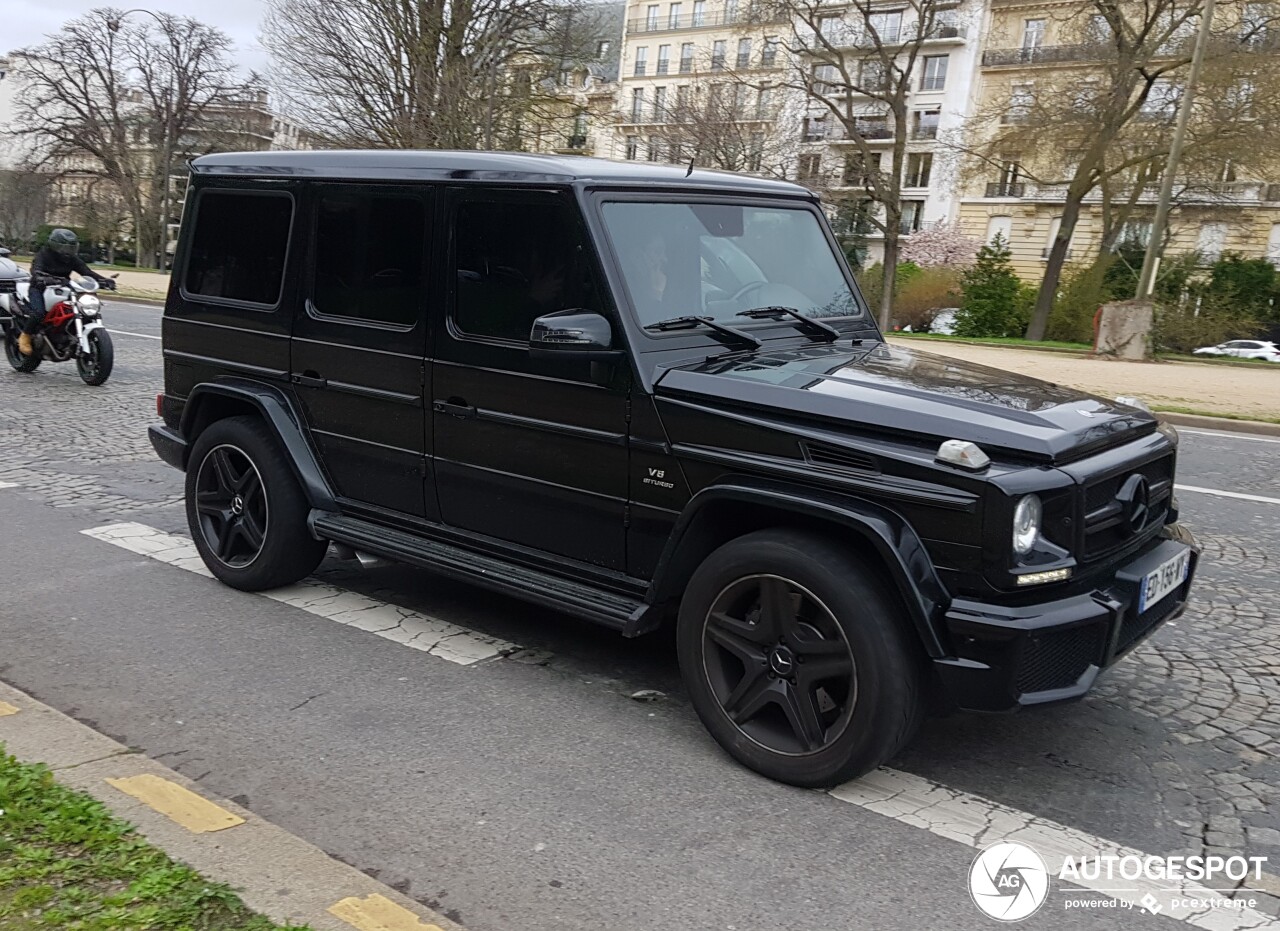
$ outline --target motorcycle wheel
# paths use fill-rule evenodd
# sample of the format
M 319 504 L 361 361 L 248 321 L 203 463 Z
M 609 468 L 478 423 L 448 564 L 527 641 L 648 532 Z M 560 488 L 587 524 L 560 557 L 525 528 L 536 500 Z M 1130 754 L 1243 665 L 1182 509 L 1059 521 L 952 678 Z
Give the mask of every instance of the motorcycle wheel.
M 5 330 L 4 339 L 5 355 L 12 368 L 21 373 L 27 373 L 34 372 L 42 362 L 42 356 L 35 353 L 29 356 L 22 355 L 18 347 L 18 333 L 16 327 L 10 327 Z
M 112 341 L 107 330 L 92 330 L 87 337 L 90 348 L 89 354 L 81 353 L 76 356 L 77 369 L 83 381 L 89 386 L 99 386 L 105 383 L 111 374 L 114 358 Z

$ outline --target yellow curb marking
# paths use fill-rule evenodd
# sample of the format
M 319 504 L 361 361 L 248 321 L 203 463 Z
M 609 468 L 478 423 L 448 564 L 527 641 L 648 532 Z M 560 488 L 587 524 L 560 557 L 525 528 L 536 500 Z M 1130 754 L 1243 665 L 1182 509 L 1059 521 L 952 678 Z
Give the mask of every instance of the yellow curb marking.
M 373 893 L 363 900 L 353 896 L 339 901 L 326 911 L 362 931 L 444 931 L 438 925 L 427 923 L 416 915 L 379 894 Z
M 193 833 L 207 833 L 222 830 L 244 823 L 244 819 L 230 812 L 177 784 L 151 774 L 142 774 L 136 776 L 117 779 L 106 779 L 107 783 L 163 814 Z
M 12 715 L 18 713 L 20 709 L 12 704 L 2 701 L 0 701 L 0 717 Z

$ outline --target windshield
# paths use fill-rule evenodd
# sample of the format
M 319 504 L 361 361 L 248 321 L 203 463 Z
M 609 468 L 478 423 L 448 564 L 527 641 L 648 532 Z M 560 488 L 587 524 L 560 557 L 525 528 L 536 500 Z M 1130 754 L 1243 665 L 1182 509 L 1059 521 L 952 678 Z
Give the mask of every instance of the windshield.
M 808 317 L 853 316 L 861 312 L 816 215 L 806 209 L 769 206 L 745 206 L 681 202 L 663 203 L 612 202 L 604 204 L 604 219 L 641 324 L 648 326 L 673 317 L 696 315 L 725 323 L 750 324 L 738 314 L 764 307 L 779 306 L 791 308 Z

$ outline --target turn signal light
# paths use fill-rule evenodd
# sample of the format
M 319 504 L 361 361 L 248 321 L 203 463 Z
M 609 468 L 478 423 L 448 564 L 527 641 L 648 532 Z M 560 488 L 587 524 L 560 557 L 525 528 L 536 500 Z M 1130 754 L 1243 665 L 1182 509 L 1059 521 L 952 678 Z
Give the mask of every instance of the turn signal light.
M 1052 570 L 1023 574 L 1016 577 L 1018 586 L 1041 584 L 1069 579 L 1072 573 L 1070 567 Z
M 156 408 L 157 416 L 163 418 L 164 412 L 164 393 L 159 393 L 156 397 Z

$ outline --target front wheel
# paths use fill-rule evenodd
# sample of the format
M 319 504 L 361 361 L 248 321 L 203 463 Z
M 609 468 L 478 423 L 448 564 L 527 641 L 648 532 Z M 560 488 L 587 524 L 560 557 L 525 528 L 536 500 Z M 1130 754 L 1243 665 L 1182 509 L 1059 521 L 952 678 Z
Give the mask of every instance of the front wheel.
M 113 344 L 109 333 L 103 329 L 96 329 L 89 332 L 86 337 L 90 348 L 89 353 L 77 353 L 76 364 L 81 378 L 88 386 L 100 386 L 108 380 L 113 368 L 114 359 Z
M 765 530 L 734 539 L 711 554 L 695 572 L 681 602 L 677 634 L 680 668 L 696 712 L 717 742 L 735 759 L 765 776 L 793 785 L 825 788 L 860 776 L 891 758 L 911 737 L 923 713 L 921 655 L 911 637 L 899 598 L 882 586 L 874 569 L 848 548 L 819 535 L 790 530 Z
M 21 354 L 18 345 L 18 339 L 19 331 L 17 325 L 12 325 L 5 330 L 4 339 L 5 355 L 12 368 L 21 373 L 27 373 L 34 372 L 41 364 L 42 356 L 34 351 L 30 356 Z

